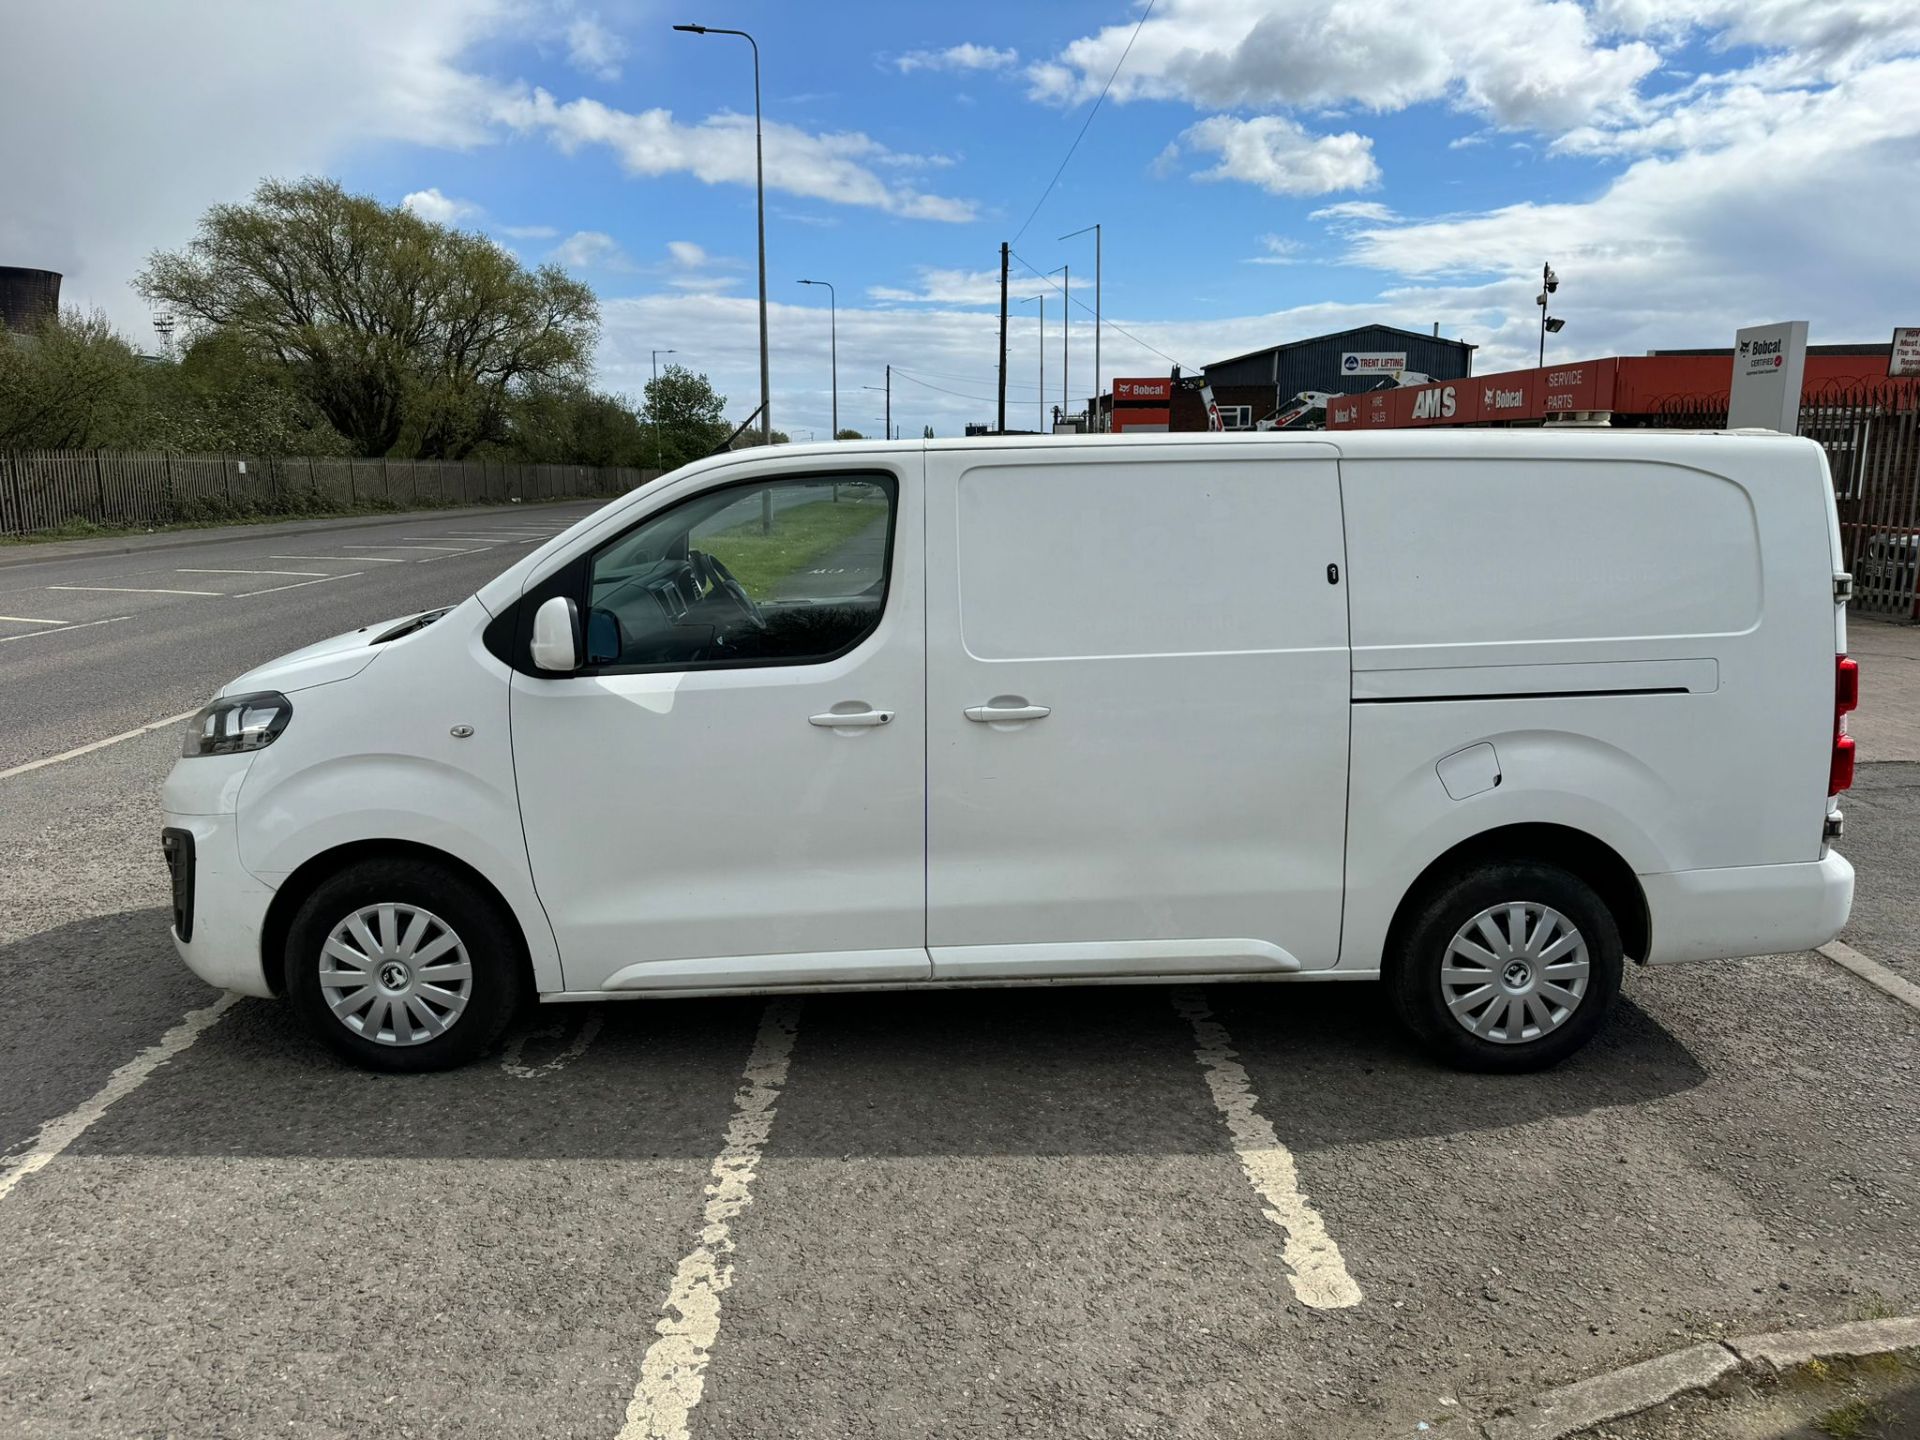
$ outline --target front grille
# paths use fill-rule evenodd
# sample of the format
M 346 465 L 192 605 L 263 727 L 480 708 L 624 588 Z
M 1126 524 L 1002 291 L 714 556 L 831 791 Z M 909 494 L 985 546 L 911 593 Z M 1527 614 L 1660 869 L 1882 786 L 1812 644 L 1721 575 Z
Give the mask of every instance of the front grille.
M 184 829 L 168 827 L 162 830 L 162 847 L 171 882 L 173 929 L 180 942 L 190 942 L 192 937 L 195 871 L 195 843 L 192 833 Z

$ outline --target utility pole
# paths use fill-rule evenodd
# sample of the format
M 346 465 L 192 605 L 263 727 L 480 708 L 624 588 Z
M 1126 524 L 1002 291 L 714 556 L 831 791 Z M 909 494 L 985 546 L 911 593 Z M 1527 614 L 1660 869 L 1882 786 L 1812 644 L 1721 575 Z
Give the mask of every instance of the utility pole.
M 1090 427 L 1098 432 L 1106 429 L 1106 417 L 1098 414 L 1100 387 L 1102 382 L 1101 359 L 1102 299 L 1103 282 L 1102 229 L 1100 222 L 1061 237 L 1062 241 L 1082 235 L 1090 228 L 1096 236 L 1096 298 L 1095 309 L 1096 321 L 1093 400 L 1090 405 Z
M 1062 371 L 1063 401 L 1060 413 L 1063 421 L 1070 413 L 1070 395 L 1068 370 L 1071 323 L 1070 272 L 1066 264 L 1058 268 L 1063 277 L 1063 333 L 1062 344 L 1063 350 Z
M 893 438 L 891 434 L 892 425 L 891 418 L 891 367 L 890 363 L 886 366 L 885 375 L 885 409 L 884 424 L 888 433 L 888 438 Z
M 839 437 L 839 428 L 837 414 L 837 293 L 831 282 L 802 279 L 798 283 L 808 286 L 822 286 L 830 291 L 830 337 L 832 410 L 831 415 L 831 438 L 837 441 Z
M 1040 434 L 1046 434 L 1045 411 L 1046 406 L 1044 372 L 1045 356 L 1044 319 L 1045 297 L 1044 292 L 1037 295 L 1023 298 L 1019 303 L 1038 303 L 1039 326 L 1038 349 L 1038 411 L 1037 422 Z
M 673 349 L 656 349 L 651 352 L 652 364 L 653 385 L 649 393 L 649 418 L 656 436 L 656 470 L 664 470 L 663 457 L 662 434 L 657 412 L 658 356 L 663 353 L 671 355 L 678 352 Z
M 1007 359 L 1008 286 L 1010 244 L 1004 241 L 1000 249 L 999 363 L 998 370 L 997 432 L 1004 434 L 1006 427 Z

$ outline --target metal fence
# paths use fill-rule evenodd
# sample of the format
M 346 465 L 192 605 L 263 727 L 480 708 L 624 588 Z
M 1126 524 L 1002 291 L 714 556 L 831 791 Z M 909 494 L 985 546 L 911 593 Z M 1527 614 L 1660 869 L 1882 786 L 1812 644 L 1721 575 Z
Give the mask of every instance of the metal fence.
M 1907 620 L 1920 619 L 1920 389 L 1889 383 L 1814 394 L 1802 404 L 1798 433 L 1818 441 L 1826 452 L 1834 486 L 1846 567 L 1855 576 L 1854 611 Z M 1727 406 L 1690 398 L 1671 401 L 1658 416 L 1660 425 L 1693 428 L 1723 428 L 1727 421 Z
M 163 524 L 175 521 L 382 504 L 403 508 L 619 495 L 657 476 L 654 470 L 478 461 L 396 460 L 147 453 L 24 451 L 0 454 L 0 533 L 23 535 L 81 521 L 110 526 Z

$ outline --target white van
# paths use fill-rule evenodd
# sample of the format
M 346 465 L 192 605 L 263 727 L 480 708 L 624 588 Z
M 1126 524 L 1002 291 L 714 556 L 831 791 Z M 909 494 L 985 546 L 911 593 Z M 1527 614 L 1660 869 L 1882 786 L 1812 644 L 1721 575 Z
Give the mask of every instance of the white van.
M 1591 1038 L 1618 990 L 1623 965 L 1797 951 L 1833 938 L 1851 907 L 1852 867 L 1830 848 L 1853 761 L 1843 717 L 1855 702 L 1833 496 L 1821 450 L 1791 437 L 1468 431 L 789 445 L 704 461 L 618 500 L 532 553 L 460 605 L 327 640 L 239 677 L 195 719 L 163 796 L 178 952 L 210 984 L 292 1001 L 318 1036 L 362 1064 L 395 1071 L 447 1067 L 487 1050 L 528 992 L 547 1002 L 859 989 L 1174 981 L 1379 981 L 1401 1019 L 1444 1060 L 1490 1071 L 1550 1065 Z

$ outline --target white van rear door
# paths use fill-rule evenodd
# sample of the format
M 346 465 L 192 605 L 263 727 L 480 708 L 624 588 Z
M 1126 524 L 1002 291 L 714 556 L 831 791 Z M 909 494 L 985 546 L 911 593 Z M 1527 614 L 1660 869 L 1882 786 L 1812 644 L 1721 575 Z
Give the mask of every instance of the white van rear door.
M 936 979 L 1282 971 L 1335 965 L 1340 941 L 1350 678 L 1339 475 L 1331 446 L 1278 442 L 1266 445 L 935 451 L 929 455 L 928 581 L 929 944 Z

